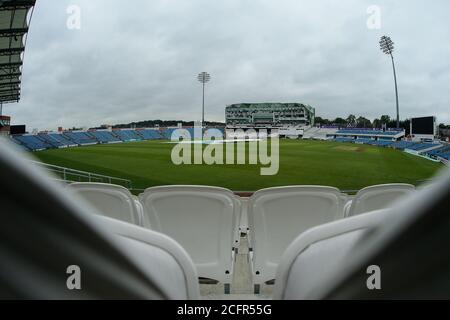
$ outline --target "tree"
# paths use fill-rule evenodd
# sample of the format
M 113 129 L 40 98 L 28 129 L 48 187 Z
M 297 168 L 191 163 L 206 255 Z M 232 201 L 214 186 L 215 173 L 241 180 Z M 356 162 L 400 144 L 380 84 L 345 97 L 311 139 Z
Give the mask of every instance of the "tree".
M 361 116 L 356 119 L 356 126 L 359 128 L 371 128 L 372 126 L 372 124 L 370 120 L 364 117 Z
M 373 127 L 376 128 L 381 128 L 381 120 L 377 118 L 378 119 L 374 119 L 373 123 Z
M 317 124 L 326 125 L 330 124 L 330 120 L 322 118 L 323 117 L 316 117 L 315 119 L 315 123 Z
M 355 127 L 356 125 L 356 116 L 352 114 L 351 114 L 347 117 L 346 121 L 348 126 Z
M 381 124 L 389 124 L 389 123 L 391 120 L 389 115 L 382 115 L 380 118 Z
M 347 122 L 345 119 L 339 117 L 337 118 L 332 122 L 336 125 L 342 126 L 346 126 Z

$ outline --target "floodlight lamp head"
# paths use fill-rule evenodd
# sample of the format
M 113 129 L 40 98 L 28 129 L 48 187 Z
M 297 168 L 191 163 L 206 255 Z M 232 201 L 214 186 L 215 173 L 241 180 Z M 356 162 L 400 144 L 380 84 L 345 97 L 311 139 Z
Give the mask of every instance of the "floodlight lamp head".
M 386 36 L 382 36 L 379 43 L 380 43 L 380 48 L 385 54 L 392 55 L 392 54 L 394 50 L 394 44 L 390 37 Z
M 201 72 L 198 76 L 197 78 L 199 82 L 204 83 L 202 84 L 209 82 L 211 78 L 210 76 L 211 75 L 206 72 Z

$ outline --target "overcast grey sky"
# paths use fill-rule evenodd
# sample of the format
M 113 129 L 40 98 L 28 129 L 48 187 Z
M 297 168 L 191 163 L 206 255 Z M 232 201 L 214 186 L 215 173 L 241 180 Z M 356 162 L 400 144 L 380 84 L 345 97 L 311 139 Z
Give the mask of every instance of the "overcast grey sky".
M 201 86 L 195 78 L 200 71 L 208 71 L 213 77 L 207 88 L 206 120 L 224 121 L 224 108 L 227 104 L 243 102 L 300 102 L 314 106 L 317 115 L 332 118 L 352 113 L 373 119 L 383 114 L 395 115 L 395 99 L 390 59 L 379 50 L 379 36 L 390 35 L 396 46 L 395 56 L 398 72 L 401 118 L 434 114 L 442 122 L 450 123 L 450 0 L 421 1 L 401 0 L 392 1 L 332 0 L 309 1 L 297 0 L 148 0 L 119 1 L 115 0 L 38 0 L 31 25 L 25 57 L 21 100 L 19 104 L 6 105 L 4 112 L 12 116 L 14 124 L 26 123 L 28 128 L 53 129 L 60 125 L 64 127 L 82 127 L 154 119 L 196 120 L 201 118 Z M 68 5 L 78 5 L 81 10 L 81 30 L 71 30 L 66 27 Z M 371 4 L 381 7 L 381 29 L 369 29 L 367 9 Z

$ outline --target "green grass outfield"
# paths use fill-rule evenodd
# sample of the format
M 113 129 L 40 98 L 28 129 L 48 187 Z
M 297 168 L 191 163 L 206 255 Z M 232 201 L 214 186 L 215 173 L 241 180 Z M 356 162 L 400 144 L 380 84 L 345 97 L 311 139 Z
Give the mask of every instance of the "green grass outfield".
M 412 183 L 417 185 L 418 181 L 431 178 L 443 165 L 393 149 L 362 145 L 331 142 L 314 141 L 282 140 L 280 144 L 280 165 L 278 174 L 274 176 L 260 176 L 260 165 L 174 165 L 171 160 L 171 151 L 174 145 L 158 141 L 149 141 L 98 145 L 61 149 L 55 149 L 32 153 L 43 162 L 85 171 L 133 180 L 133 188 L 142 189 L 151 186 L 173 184 L 187 184 L 221 186 L 237 191 L 252 191 L 267 187 L 289 185 L 325 185 L 334 186 L 344 190 L 359 189 L 369 185 L 396 182 Z

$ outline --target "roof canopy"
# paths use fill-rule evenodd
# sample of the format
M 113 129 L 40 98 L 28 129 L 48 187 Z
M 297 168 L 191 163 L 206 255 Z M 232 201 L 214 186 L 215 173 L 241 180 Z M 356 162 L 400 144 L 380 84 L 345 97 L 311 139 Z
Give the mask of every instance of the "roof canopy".
M 23 57 L 31 14 L 28 13 L 34 7 L 36 0 L 0 0 L 0 103 L 18 102 L 20 98 L 20 88 L 22 71 Z

